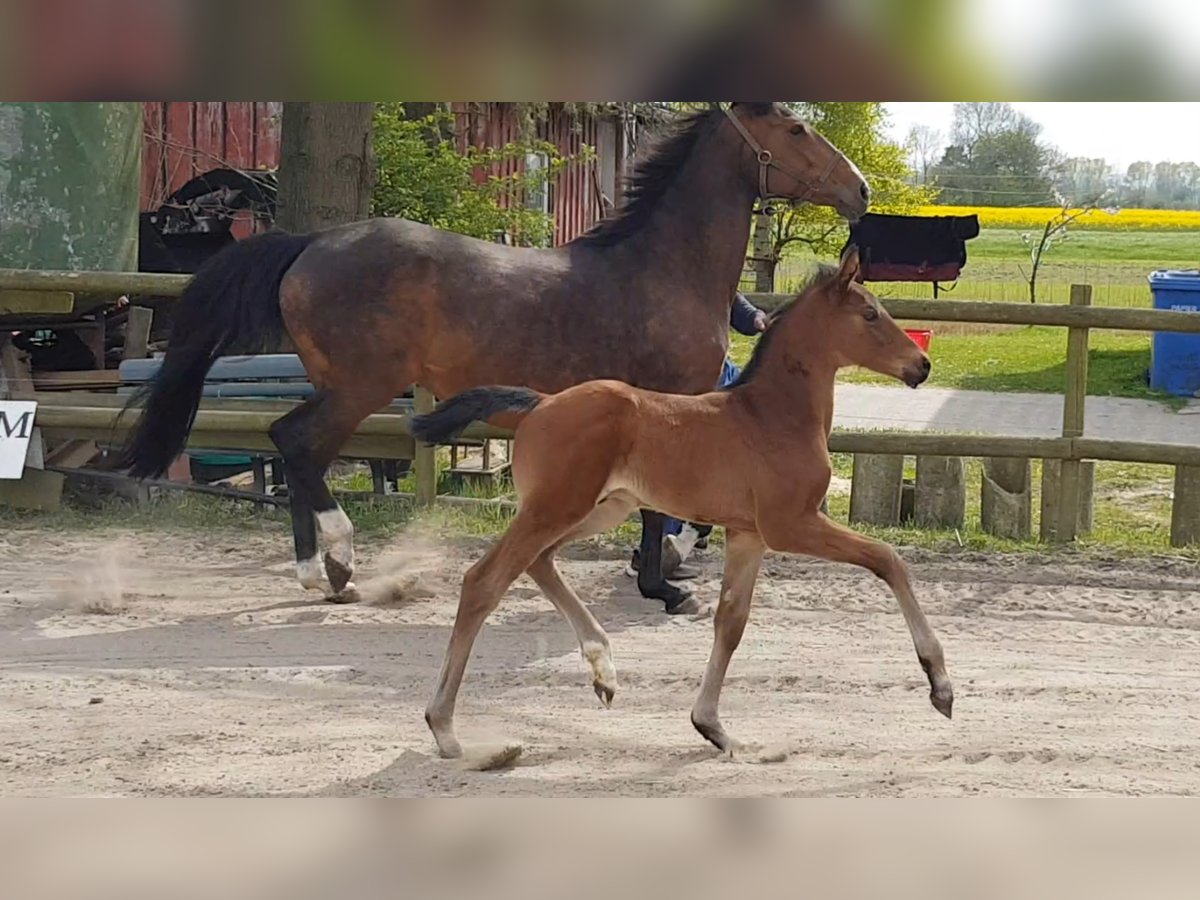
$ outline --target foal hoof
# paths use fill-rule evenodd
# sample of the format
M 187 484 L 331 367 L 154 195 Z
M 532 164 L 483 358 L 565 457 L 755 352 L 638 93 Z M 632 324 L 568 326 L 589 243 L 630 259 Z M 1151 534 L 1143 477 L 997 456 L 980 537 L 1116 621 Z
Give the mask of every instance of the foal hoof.
M 595 693 L 606 708 L 611 708 L 613 700 L 615 695 L 615 691 L 612 687 L 597 680 L 593 685 Z
M 949 688 L 939 690 L 937 689 L 931 690 L 930 697 L 931 702 L 935 709 L 942 714 L 948 719 L 952 719 L 953 694 Z
M 337 560 L 327 552 L 324 556 L 324 562 L 326 574 L 335 595 L 341 594 L 350 582 L 353 573 L 351 569 Z

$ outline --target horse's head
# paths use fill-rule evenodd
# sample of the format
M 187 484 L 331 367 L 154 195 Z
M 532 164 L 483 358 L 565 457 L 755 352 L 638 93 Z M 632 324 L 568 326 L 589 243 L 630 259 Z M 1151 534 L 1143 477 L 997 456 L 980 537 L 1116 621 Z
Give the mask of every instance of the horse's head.
M 726 110 L 730 125 L 749 148 L 746 165 L 747 177 L 753 178 L 761 197 L 813 203 L 831 207 L 851 221 L 857 221 L 869 208 L 870 189 L 863 175 L 845 155 L 803 119 L 781 104 L 770 102 L 737 102 Z
M 915 388 L 927 379 L 931 366 L 928 356 L 896 323 L 871 292 L 858 282 L 860 262 L 857 246 L 849 245 L 844 252 L 838 269 L 816 279 L 801 298 L 809 300 L 809 316 L 796 316 L 795 328 L 821 328 L 823 345 L 832 353 L 837 366 L 857 365 L 897 379 Z

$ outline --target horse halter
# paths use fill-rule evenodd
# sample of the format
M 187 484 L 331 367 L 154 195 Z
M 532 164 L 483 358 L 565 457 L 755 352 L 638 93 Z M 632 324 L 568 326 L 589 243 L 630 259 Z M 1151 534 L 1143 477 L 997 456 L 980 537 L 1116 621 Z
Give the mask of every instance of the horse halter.
M 749 146 L 756 154 L 759 167 L 759 200 L 764 201 L 772 199 L 788 200 L 795 204 L 807 202 L 816 192 L 827 185 L 839 161 L 845 160 L 844 155 L 835 149 L 830 161 L 819 178 L 814 182 L 790 169 L 774 159 L 773 154 L 758 143 L 730 107 L 724 107 L 723 111 Z M 784 195 L 770 193 L 768 189 L 768 173 L 773 167 L 807 188 L 801 197 L 788 197 Z

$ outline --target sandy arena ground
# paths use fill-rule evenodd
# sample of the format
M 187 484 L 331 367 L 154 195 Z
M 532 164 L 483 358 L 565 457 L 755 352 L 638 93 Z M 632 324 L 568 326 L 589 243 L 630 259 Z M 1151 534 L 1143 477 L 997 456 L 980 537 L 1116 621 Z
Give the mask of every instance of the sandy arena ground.
M 302 594 L 293 580 L 288 537 L 237 532 L 81 534 L 20 529 L 0 537 L 0 778 L 4 795 L 940 795 L 1193 794 L 1200 790 L 1200 576 L 1189 562 L 1102 563 L 909 553 L 919 597 L 943 641 L 957 694 L 953 723 L 934 712 L 901 617 L 884 585 L 855 569 L 769 556 L 745 640 L 734 659 L 722 704 L 726 726 L 733 735 L 787 751 L 785 760 L 768 764 L 722 757 L 692 730 L 688 714 L 711 643 L 711 619 L 669 618 L 640 597 L 617 561 L 581 547 L 563 569 L 610 633 L 622 686 L 612 710 L 600 707 L 567 625 L 527 580 L 518 583 L 482 632 L 460 700 L 458 720 L 462 742 L 478 747 L 518 741 L 525 753 L 510 771 L 480 773 L 436 757 L 421 715 L 448 640 L 461 573 L 478 554 L 478 544 L 439 546 L 417 538 L 360 548 L 366 604 L 339 607 Z M 709 551 L 699 590 L 715 598 L 720 551 Z

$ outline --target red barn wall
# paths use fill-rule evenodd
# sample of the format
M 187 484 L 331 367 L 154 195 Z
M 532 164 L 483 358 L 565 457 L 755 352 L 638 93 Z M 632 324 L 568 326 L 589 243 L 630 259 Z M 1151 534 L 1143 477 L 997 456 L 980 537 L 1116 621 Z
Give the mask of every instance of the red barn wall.
M 154 210 L 175 190 L 197 175 L 218 167 L 273 170 L 279 166 L 281 102 L 145 102 L 144 107 L 145 128 L 141 198 L 141 210 Z M 601 217 L 600 177 L 596 162 L 572 162 L 550 185 L 550 209 L 555 221 L 554 244 L 566 243 L 585 231 Z M 461 145 L 498 147 L 519 139 L 520 126 L 515 105 L 503 103 L 470 104 L 457 102 L 451 104 Z M 593 116 L 575 117 L 567 114 L 560 105 L 554 105 L 538 130 L 540 137 L 555 144 L 566 157 L 581 153 L 583 145 L 598 147 L 598 122 Z M 509 160 L 501 164 L 496 174 L 510 175 L 524 167 L 521 160 Z M 250 233 L 252 224 L 248 215 L 234 226 L 234 232 L 240 237 Z M 617 167 L 617 161 L 603 160 L 600 164 Z
M 216 168 L 228 167 L 246 170 L 262 169 L 273 170 L 279 166 L 281 102 L 145 102 L 144 107 L 144 130 L 141 210 L 156 210 L 170 194 L 197 175 Z M 243 213 L 232 229 L 239 238 L 252 232 L 253 224 L 249 213 Z

